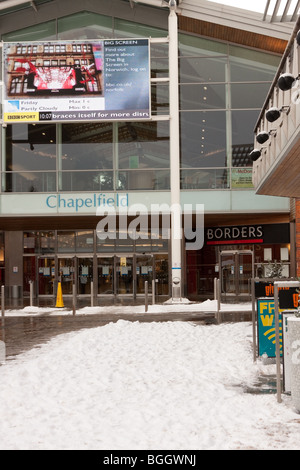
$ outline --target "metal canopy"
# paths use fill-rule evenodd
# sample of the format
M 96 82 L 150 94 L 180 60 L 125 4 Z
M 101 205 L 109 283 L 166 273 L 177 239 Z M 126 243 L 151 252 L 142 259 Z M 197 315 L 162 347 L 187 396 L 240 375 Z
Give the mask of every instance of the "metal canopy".
M 263 21 L 269 21 L 272 23 L 279 22 L 283 23 L 284 22 L 296 22 L 299 14 L 300 6 L 300 0 L 267 0 L 263 18 Z

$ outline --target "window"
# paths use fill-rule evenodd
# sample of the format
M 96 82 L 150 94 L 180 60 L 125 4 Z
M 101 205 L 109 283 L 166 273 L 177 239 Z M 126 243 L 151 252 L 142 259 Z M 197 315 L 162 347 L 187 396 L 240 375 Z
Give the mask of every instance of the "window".
M 226 149 L 226 111 L 206 112 L 196 111 L 198 112 L 181 112 L 181 132 L 180 136 L 181 156 L 181 168 L 226 167 L 228 163 Z

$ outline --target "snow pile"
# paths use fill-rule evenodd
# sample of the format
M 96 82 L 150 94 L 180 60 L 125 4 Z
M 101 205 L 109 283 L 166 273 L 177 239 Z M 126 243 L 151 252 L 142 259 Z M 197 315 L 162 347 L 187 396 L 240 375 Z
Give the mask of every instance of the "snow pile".
M 252 324 L 245 323 L 199 326 L 186 322 L 148 323 L 120 321 L 101 327 L 57 336 L 48 343 L 21 355 L 0 367 L 0 449 L 66 449 L 143 450 L 274 449 L 300 449 L 300 417 L 292 410 L 289 397 L 284 396 L 284 403 L 279 405 L 274 395 L 256 395 L 245 393 L 243 387 L 254 382 L 261 373 L 274 373 L 273 367 L 253 363 L 251 343 L 252 337 Z
M 218 308 L 217 301 L 213 300 L 207 300 L 200 303 L 195 303 L 191 302 L 187 303 L 184 302 L 177 304 L 170 302 L 166 302 L 163 304 L 148 305 L 148 313 L 161 315 L 164 314 L 178 312 L 188 314 L 197 312 L 202 313 L 216 313 Z M 96 306 L 92 307 L 88 306 L 76 309 L 76 314 L 80 315 L 103 314 L 138 314 L 145 314 L 145 305 L 128 306 L 124 305 L 112 305 L 110 306 Z M 34 306 L 28 306 L 21 309 L 9 309 L 5 311 L 5 317 L 16 316 L 65 315 L 73 315 L 73 310 L 69 308 L 42 307 Z M 241 303 L 239 304 L 220 304 L 220 312 L 252 311 L 252 303 Z

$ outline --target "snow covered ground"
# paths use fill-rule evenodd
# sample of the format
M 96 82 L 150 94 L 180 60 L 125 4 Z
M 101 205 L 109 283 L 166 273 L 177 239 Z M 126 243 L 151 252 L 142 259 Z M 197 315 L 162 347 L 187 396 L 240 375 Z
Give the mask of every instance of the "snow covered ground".
M 150 300 L 148 307 L 148 313 L 151 314 L 159 314 L 158 315 L 177 312 L 188 314 L 198 312 L 215 313 L 217 310 L 217 301 L 213 300 L 206 300 L 205 302 L 197 303 L 190 302 L 183 298 L 181 303 L 174 304 L 168 301 L 163 304 L 152 305 Z M 80 315 L 91 314 L 124 314 L 137 315 L 145 313 L 145 305 L 139 305 L 131 306 L 121 305 L 117 306 L 113 304 L 110 306 L 83 307 L 76 310 L 76 314 L 82 314 Z M 73 310 L 66 307 L 61 308 L 51 307 L 46 307 L 28 306 L 21 309 L 9 309 L 5 310 L 5 316 L 8 317 L 12 316 L 45 315 L 73 315 Z M 252 303 L 228 304 L 222 303 L 220 306 L 220 312 L 248 311 L 252 311 Z
M 245 393 L 246 388 L 256 383 L 260 375 L 269 376 L 275 374 L 275 365 L 264 365 L 259 361 L 253 364 L 252 343 L 252 325 L 248 323 L 230 323 L 204 326 L 186 322 L 146 323 L 138 322 L 138 314 L 136 322 L 120 320 L 102 327 L 59 335 L 47 343 L 5 362 L 0 368 L 0 449 L 35 449 L 162 450 L 257 449 L 262 450 L 300 449 L 300 415 L 293 410 L 290 396 L 283 395 L 283 404 L 278 404 L 274 394 L 255 394 Z

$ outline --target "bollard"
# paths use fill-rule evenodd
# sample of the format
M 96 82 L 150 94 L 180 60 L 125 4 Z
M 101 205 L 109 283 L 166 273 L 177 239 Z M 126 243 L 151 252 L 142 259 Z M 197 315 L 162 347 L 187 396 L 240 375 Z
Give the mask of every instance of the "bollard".
M 145 281 L 145 312 L 149 311 L 148 310 L 148 281 Z
M 1 287 L 1 307 L 2 317 L 6 316 L 5 315 L 5 287 L 3 284 Z
M 95 306 L 94 305 L 94 288 L 93 281 L 91 281 L 91 307 Z
M 220 324 L 222 322 L 221 303 L 221 288 L 220 279 L 217 279 L 216 282 L 216 290 L 217 302 L 216 319 L 218 324 Z
M 73 305 L 72 304 L 73 311 L 73 315 L 77 314 L 76 313 L 76 286 L 77 285 L 73 284 L 73 294 L 72 299 L 73 299 L 72 303 Z
M 152 305 L 155 305 L 155 293 L 156 295 L 155 288 L 155 282 L 157 281 L 153 280 L 152 281 Z
M 30 287 L 30 305 L 32 308 L 33 304 L 33 281 L 29 281 Z

